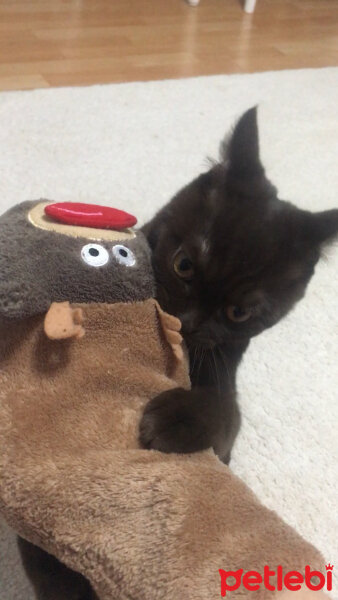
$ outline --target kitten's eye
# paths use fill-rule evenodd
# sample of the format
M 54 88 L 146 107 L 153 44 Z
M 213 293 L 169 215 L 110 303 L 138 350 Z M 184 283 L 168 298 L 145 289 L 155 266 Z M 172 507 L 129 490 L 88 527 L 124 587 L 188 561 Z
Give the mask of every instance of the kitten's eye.
M 106 264 L 109 259 L 109 255 L 107 250 L 102 245 L 90 243 L 85 245 L 82 249 L 81 254 L 82 259 L 89 265 L 95 267 L 100 267 Z
M 227 316 L 231 321 L 239 323 L 240 322 L 244 322 L 248 320 L 252 315 L 252 310 L 249 308 L 245 309 L 238 306 L 230 306 L 226 308 L 226 312 Z
M 121 245 L 115 245 L 112 249 L 113 254 L 117 261 L 119 263 L 125 266 L 130 267 L 135 265 L 136 261 L 135 255 L 134 254 L 128 247 Z
M 192 280 L 194 273 L 193 263 L 182 250 L 179 250 L 175 256 L 174 259 L 173 265 L 175 273 L 181 278 L 187 280 Z

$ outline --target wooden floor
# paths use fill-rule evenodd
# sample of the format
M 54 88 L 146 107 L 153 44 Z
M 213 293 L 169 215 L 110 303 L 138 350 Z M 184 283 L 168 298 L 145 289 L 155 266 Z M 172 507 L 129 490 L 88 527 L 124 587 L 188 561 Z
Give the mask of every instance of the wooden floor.
M 249 72 L 265 70 L 336 65 L 338 60 L 338 0 L 257 0 L 257 9 L 253 16 L 243 13 L 239 0 L 202 0 L 197 8 L 190 7 L 182 0 L 0 0 L 0 89 L 24 89 L 42 87 L 183 77 L 219 73 Z

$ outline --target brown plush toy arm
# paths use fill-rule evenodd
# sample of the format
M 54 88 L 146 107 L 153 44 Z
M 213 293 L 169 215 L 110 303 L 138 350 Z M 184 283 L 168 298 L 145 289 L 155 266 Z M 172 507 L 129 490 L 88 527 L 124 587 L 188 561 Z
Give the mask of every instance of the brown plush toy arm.
M 46 315 L 44 323 L 44 330 L 48 338 L 54 340 L 58 340 L 72 338 L 80 338 L 84 336 L 85 331 L 82 325 L 83 321 L 83 312 L 81 308 L 72 308 L 69 302 L 63 302 L 59 303 L 55 302 L 51 304 L 51 305 L 49 310 Z
M 294 570 L 304 573 L 305 565 L 310 565 L 312 570 L 324 570 L 324 559 L 316 549 L 307 543 L 274 512 L 264 507 L 246 486 L 210 453 L 182 456 L 136 450 L 116 452 L 107 450 L 90 450 L 77 456 L 56 455 L 51 459 L 36 461 L 35 457 L 29 457 L 11 473 L 7 470 L 1 480 L 0 493 L 0 511 L 21 535 L 55 556 L 69 567 L 83 574 L 91 583 L 100 600 L 129 599 L 155 600 L 161 598 L 168 600 L 215 600 L 221 598 L 221 581 L 219 570 L 252 569 L 263 575 L 265 564 L 276 573 L 278 565 L 283 565 L 283 573 Z M 238 600 L 247 600 L 251 594 L 242 585 L 227 597 Z M 262 586 L 255 594 L 256 600 L 274 600 L 275 595 Z

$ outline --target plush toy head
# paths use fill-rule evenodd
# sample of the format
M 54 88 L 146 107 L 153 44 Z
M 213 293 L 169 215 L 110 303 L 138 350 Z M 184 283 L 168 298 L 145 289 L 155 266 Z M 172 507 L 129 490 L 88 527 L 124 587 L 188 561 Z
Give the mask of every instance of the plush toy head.
M 154 282 L 151 265 L 149 248 L 143 234 L 125 228 L 121 230 L 121 221 L 117 225 L 119 230 L 104 227 L 98 228 L 97 224 L 86 227 L 83 221 L 80 226 L 69 223 L 61 223 L 46 214 L 45 208 L 52 206 L 47 201 L 40 200 L 32 202 L 25 202 L 8 211 L 0 219 L 0 317 L 11 318 L 23 318 L 46 312 L 52 302 L 68 301 L 75 303 L 102 302 L 106 303 L 142 301 L 152 297 L 154 293 Z M 132 222 L 126 213 L 119 213 L 127 217 L 126 222 Z

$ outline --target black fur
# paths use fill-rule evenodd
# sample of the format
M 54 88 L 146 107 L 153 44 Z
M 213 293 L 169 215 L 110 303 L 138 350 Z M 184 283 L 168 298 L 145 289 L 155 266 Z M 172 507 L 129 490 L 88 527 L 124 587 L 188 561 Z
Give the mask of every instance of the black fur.
M 18 538 L 18 544 L 24 568 L 33 585 L 36 596 L 39 600 L 98 600 L 88 581 L 81 575 L 69 569 L 51 555 L 45 552 L 21 538 Z
M 235 381 L 238 364 L 252 337 L 278 322 L 303 296 L 321 253 L 321 246 L 338 233 L 338 209 L 314 214 L 279 199 L 275 188 L 266 177 L 259 155 L 256 109 L 251 109 L 242 116 L 231 135 L 221 146 L 221 161 L 181 190 L 143 229 L 151 246 L 159 301 L 164 309 L 182 319 L 183 334 L 189 349 L 193 390 L 189 393 L 176 389 L 150 401 L 141 423 L 140 438 L 145 447 L 170 452 L 192 452 L 212 446 L 226 463 L 239 428 L 239 413 L 236 403 Z M 193 268 L 193 274 L 185 280 L 174 271 L 174 262 L 178 252 L 187 259 L 185 268 Z M 251 313 L 247 321 L 233 322 L 228 316 L 234 306 L 239 315 Z

